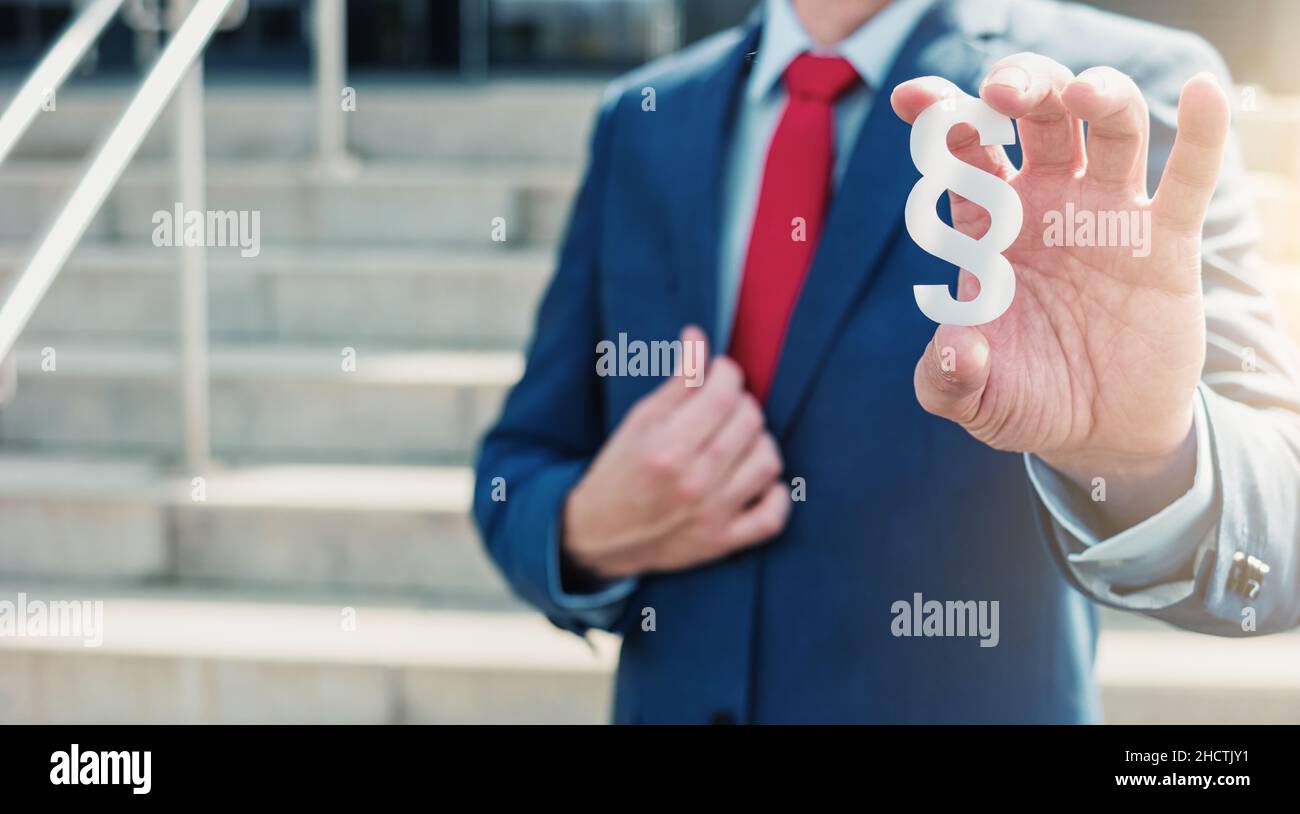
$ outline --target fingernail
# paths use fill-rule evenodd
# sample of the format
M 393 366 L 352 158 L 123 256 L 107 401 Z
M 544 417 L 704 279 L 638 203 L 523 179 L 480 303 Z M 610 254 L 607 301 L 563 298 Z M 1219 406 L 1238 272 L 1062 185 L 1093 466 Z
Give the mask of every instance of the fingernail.
M 985 85 L 1000 85 L 1013 88 L 1022 93 L 1028 90 L 1030 82 L 1030 78 L 1027 72 L 1021 68 L 1014 66 L 1006 66 L 995 71 L 986 81 Z

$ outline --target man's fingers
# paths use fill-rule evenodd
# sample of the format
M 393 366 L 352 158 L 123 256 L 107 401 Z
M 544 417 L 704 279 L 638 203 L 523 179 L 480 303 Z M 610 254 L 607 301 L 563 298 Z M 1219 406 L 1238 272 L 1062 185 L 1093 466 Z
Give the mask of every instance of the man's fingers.
M 633 408 L 635 419 L 660 420 L 672 415 L 693 390 L 698 390 L 702 383 L 709 361 L 709 346 L 707 337 L 701 329 L 693 325 L 687 325 L 679 336 L 682 350 L 675 362 L 676 367 L 672 376 L 666 379 L 654 390 Z
M 703 330 L 694 325 L 687 325 L 682 330 L 679 337 L 682 350 L 675 360 L 673 375 L 665 384 L 670 396 L 665 400 L 671 404 L 683 401 L 691 391 L 700 387 L 710 361 L 710 349 L 707 337 Z
M 1230 115 L 1227 98 L 1213 74 L 1201 73 L 1191 78 L 1184 86 L 1180 96 L 1178 112 L 1178 128 L 1171 154 L 1166 164 L 1152 207 L 1153 218 L 1182 230 L 1200 230 L 1216 185 L 1228 136 Z
M 783 463 L 778 447 L 770 434 L 762 433 L 752 441 L 736 465 L 727 475 L 721 487 L 720 499 L 723 504 L 730 508 L 742 507 L 754 500 L 782 473 Z
M 777 535 L 784 527 L 792 506 L 789 488 L 786 484 L 778 482 L 770 485 L 753 505 L 743 511 L 731 520 L 724 534 L 723 542 L 728 551 L 765 541 Z
M 1109 67 L 1095 67 L 1082 72 L 1066 87 L 1062 97 L 1065 104 L 1073 115 L 1087 122 L 1086 150 L 1088 178 L 1100 184 L 1132 188 L 1145 199 L 1145 185 L 1149 120 L 1147 105 L 1139 88 L 1126 74 Z
M 666 418 L 662 432 L 667 456 L 678 455 L 683 462 L 715 434 L 736 408 L 744 392 L 742 371 L 734 361 L 724 356 L 712 359 L 704 376 L 704 383 L 697 387 L 676 405 L 675 412 Z
M 679 337 L 682 344 L 682 353 L 677 360 L 674 376 L 682 379 L 687 383 L 698 383 L 693 381 L 696 374 L 703 372 L 703 365 L 707 365 L 710 350 L 707 336 L 702 329 L 694 325 L 688 325 L 683 328 Z
M 926 109 L 957 91 L 956 86 L 946 79 L 936 76 L 924 76 L 908 80 L 896 86 L 891 94 L 891 105 L 896 114 L 909 125 L 913 124 L 918 116 Z
M 1082 125 L 1067 109 L 1060 94 L 1073 78 L 1072 72 L 1060 63 L 1038 54 L 1019 53 L 1001 59 L 992 66 L 980 89 L 980 97 L 995 110 L 1016 120 L 1023 154 L 1023 170 L 1046 174 L 1068 174 L 1076 172 L 1084 163 Z
M 721 488 L 727 477 L 747 453 L 764 431 L 764 417 L 761 406 L 753 396 L 746 392 L 741 394 L 735 409 L 718 432 L 709 440 L 690 463 L 686 477 L 686 481 L 692 489 Z
M 976 417 L 990 370 L 990 350 L 987 340 L 977 328 L 941 324 L 916 367 L 914 375 L 914 384 L 918 401 L 927 412 L 966 425 Z
M 1005 178 L 1015 171 L 1001 144 L 982 145 L 976 129 L 964 123 L 952 128 L 947 135 L 947 144 L 950 151 L 959 159 L 991 174 Z M 957 87 L 947 80 L 936 76 L 925 76 L 906 81 L 898 85 L 891 95 L 891 104 L 897 115 L 909 124 L 913 124 L 920 113 L 933 104 L 942 103 L 944 98 L 958 92 Z

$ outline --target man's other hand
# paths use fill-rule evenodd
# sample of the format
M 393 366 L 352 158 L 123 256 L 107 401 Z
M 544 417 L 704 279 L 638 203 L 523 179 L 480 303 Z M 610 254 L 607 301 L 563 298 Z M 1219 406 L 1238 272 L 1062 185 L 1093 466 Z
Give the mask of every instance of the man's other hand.
M 784 465 L 773 437 L 765 430 L 763 412 L 757 401 L 744 390 L 741 369 L 726 356 L 712 359 L 701 386 L 691 388 L 679 372 L 633 406 L 566 500 L 563 522 L 563 548 L 569 560 L 595 577 L 609 579 L 651 572 L 683 570 L 773 538 L 783 529 L 791 509 L 790 490 L 780 479 Z M 692 342 L 707 343 L 702 331 L 690 326 L 682 332 L 683 347 Z

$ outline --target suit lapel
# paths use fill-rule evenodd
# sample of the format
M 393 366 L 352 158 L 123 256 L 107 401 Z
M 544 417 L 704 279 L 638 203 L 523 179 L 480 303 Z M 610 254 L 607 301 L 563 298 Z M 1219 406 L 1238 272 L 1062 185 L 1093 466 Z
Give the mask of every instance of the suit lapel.
M 919 176 L 911 163 L 908 142 L 911 129 L 893 113 L 888 97 L 897 83 L 922 75 L 942 75 L 971 93 L 985 66 L 985 53 L 975 44 L 1002 29 L 1001 3 L 981 0 L 977 13 L 973 3 L 941 1 L 920 20 L 896 59 L 883 88 L 874 88 L 874 98 L 831 206 L 828 219 L 790 322 L 767 406 L 769 425 L 778 438 L 789 428 L 830 347 L 876 271 L 888 246 L 900 236 L 904 200 Z
M 683 323 L 698 324 L 710 339 L 711 347 L 716 345 L 717 328 L 719 241 L 724 170 L 727 164 L 725 153 L 737 103 L 760 37 L 760 25 L 755 17 L 745 24 L 739 41 L 699 84 L 692 108 L 694 121 L 687 131 L 699 134 L 697 149 L 689 150 L 683 161 L 682 176 L 688 197 L 682 210 L 681 228 L 688 237 L 683 255 L 674 265 Z

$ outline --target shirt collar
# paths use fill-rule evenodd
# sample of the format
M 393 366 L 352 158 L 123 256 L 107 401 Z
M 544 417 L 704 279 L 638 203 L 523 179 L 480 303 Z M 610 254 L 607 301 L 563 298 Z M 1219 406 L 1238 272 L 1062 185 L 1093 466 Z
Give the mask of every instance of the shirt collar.
M 793 59 L 805 51 L 842 56 L 851 63 L 868 86 L 878 88 L 883 85 L 888 70 L 910 31 L 935 0 L 893 0 L 848 37 L 830 48 L 820 48 L 806 32 L 793 9 L 790 0 L 765 0 L 765 15 L 762 38 L 756 63 L 747 85 L 747 96 L 750 101 L 757 101 L 771 91 Z

